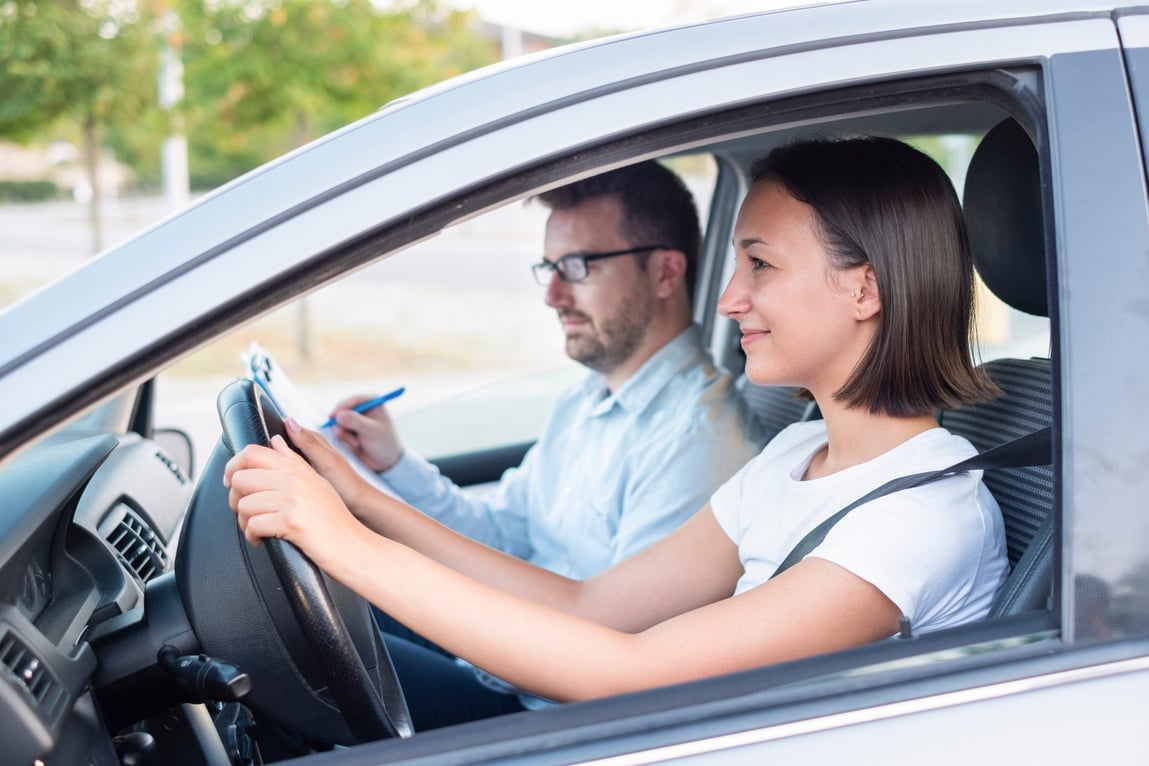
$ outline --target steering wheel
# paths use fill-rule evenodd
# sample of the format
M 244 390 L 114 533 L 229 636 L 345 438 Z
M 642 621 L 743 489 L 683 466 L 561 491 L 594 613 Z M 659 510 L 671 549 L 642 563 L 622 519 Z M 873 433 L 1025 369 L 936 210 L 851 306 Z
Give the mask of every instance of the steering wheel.
M 222 468 L 228 458 L 250 444 L 267 445 L 277 432 L 290 444 L 281 414 L 266 393 L 251 380 L 236 380 L 222 390 L 216 402 L 224 437 L 207 465 L 188 514 L 177 555 L 177 579 L 190 623 L 205 651 L 233 662 L 252 677 L 252 691 L 244 701 L 257 713 L 305 736 L 343 745 L 349 737 L 360 742 L 412 734 L 413 726 L 396 672 L 365 600 L 335 580 L 330 579 L 291 542 L 268 538 L 259 548 L 248 545 L 240 533 L 222 486 Z

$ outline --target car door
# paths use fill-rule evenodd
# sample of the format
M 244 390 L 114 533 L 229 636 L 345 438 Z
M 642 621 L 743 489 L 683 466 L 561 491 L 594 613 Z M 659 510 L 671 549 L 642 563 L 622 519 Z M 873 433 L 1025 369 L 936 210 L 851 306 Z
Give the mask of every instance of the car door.
M 985 99 L 1032 121 L 1042 164 L 1055 394 L 1055 510 L 1059 515 L 1058 575 L 1046 620 L 1005 622 L 971 631 L 957 644 L 928 651 L 912 660 L 871 661 L 861 674 L 837 663 L 804 663 L 576 707 L 581 722 L 598 724 L 595 732 L 551 749 L 542 740 L 559 732 L 540 722 L 492 723 L 488 732 L 463 738 L 489 757 L 530 746 L 532 763 L 569 762 L 615 764 L 674 762 L 729 763 L 788 758 L 832 763 L 851 753 L 883 753 L 882 762 L 917 763 L 926 755 L 941 762 L 1061 760 L 1143 752 L 1149 744 L 1131 710 L 1149 682 L 1143 624 L 1144 592 L 1135 588 L 1144 566 L 1144 532 L 1134 500 L 1144 489 L 1145 430 L 1125 415 L 1145 383 L 1124 343 L 1145 334 L 1142 320 L 1121 319 L 1121 306 L 1143 306 L 1147 278 L 1142 253 L 1148 240 L 1144 170 L 1118 33 L 1108 16 L 1053 18 L 1028 23 L 1006 19 L 888 36 L 876 31 L 796 51 L 785 49 L 706 72 L 674 79 L 673 92 L 681 107 L 699 87 L 742 87 L 746 101 L 778 99 L 755 116 L 786 127 L 786 110 L 792 106 L 799 122 L 811 103 L 844 103 L 903 85 L 907 102 L 940 100 L 967 87 L 984 88 Z M 402 756 L 405 744 L 378 745 L 380 762 Z M 828 29 L 848 15 L 838 8 L 825 11 Z M 1133 334 L 1119 338 L 1102 329 L 1119 322 Z M 497 735 L 514 737 L 506 751 L 494 743 Z M 823 18 L 812 11 L 800 17 L 807 24 Z M 425 742 L 421 755 L 436 752 L 432 742 Z

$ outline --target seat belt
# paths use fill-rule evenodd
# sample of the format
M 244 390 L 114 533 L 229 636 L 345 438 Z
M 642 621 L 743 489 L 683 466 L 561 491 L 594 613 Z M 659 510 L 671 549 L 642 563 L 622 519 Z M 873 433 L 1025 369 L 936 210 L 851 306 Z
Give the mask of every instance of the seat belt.
M 891 480 L 851 503 L 812 529 L 798 542 L 772 575 L 772 579 L 800 561 L 822 542 L 830 530 L 853 509 L 878 498 L 899 491 L 924 485 L 956 474 L 974 470 L 989 470 L 1050 465 L 1052 456 L 1050 426 L 1039 430 L 1000 445 L 944 469 L 905 476 Z

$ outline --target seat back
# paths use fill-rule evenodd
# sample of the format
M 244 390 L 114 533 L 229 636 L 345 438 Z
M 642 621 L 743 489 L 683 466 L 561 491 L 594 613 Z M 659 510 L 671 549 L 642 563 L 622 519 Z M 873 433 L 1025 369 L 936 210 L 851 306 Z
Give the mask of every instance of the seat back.
M 787 386 L 773 386 L 753 384 L 743 374 L 738 380 L 736 386 L 762 429 L 762 445 L 766 444 L 783 429 L 793 423 L 810 419 L 815 416 L 817 408 L 814 402 L 797 398 L 798 388 Z
M 996 600 L 990 616 L 1001 616 L 1045 607 L 1052 583 L 1053 493 L 1053 475 L 1051 465 L 1024 468 L 992 470 L 984 473 L 984 482 L 999 504 L 1003 517 L 1011 575 Z M 1052 408 L 1050 364 L 1046 359 L 1003 359 L 986 363 L 985 368 L 1003 393 L 992 401 L 941 412 L 938 420 L 943 427 L 968 439 L 981 452 L 1052 424 Z
M 963 202 L 974 263 L 985 285 L 1004 302 L 1018 310 L 1037 315 L 1048 315 L 1046 261 L 1039 158 L 1033 142 L 1017 122 L 1009 118 L 993 128 L 980 142 L 967 171 Z M 984 480 L 1002 510 L 1012 571 L 990 610 L 991 617 L 1047 608 L 1053 583 L 1054 489 L 1052 466 L 987 471 Z M 987 363 L 984 367 L 1004 393 L 996 400 L 940 413 L 939 421 L 950 431 L 965 436 L 980 451 L 1052 424 L 1052 365 L 1049 359 L 1002 359 Z
M 1012 119 L 1007 119 L 988 132 L 976 149 L 968 167 L 962 201 L 973 259 L 979 275 L 989 289 L 1006 304 L 1023 312 L 1039 316 L 1048 316 L 1048 292 L 1039 160 L 1036 148 L 1021 126 Z

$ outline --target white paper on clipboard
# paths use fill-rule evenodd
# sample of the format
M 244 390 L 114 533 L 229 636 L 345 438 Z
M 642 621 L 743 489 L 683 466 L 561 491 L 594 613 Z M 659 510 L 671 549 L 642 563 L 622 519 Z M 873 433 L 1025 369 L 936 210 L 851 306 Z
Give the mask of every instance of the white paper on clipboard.
M 374 486 L 392 497 L 398 497 L 394 490 L 341 442 L 333 436 L 332 428 L 320 428 L 327 419 L 318 413 L 267 351 L 253 340 L 245 353 L 241 354 L 246 377 L 252 380 L 261 387 L 284 416 L 291 416 L 302 425 L 323 435 L 349 462 L 358 473 Z

